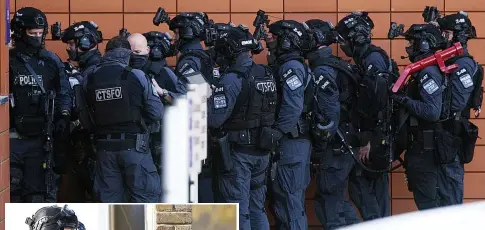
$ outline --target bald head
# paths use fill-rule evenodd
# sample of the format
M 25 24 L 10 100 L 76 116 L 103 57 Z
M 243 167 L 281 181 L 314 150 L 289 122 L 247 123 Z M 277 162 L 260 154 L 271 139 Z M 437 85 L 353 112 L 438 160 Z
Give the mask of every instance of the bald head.
M 128 37 L 128 40 L 131 46 L 131 49 L 134 54 L 141 55 L 145 55 L 149 54 L 149 49 L 146 38 L 141 34 L 139 33 L 134 33 Z

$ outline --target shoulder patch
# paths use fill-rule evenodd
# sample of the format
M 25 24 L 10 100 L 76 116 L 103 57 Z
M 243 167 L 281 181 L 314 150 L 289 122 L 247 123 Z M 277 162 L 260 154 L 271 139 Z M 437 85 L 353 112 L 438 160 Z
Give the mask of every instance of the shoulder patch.
M 196 71 L 191 68 L 188 69 L 182 72 L 182 75 L 190 74 L 195 72 Z
M 321 88 L 322 90 L 326 88 L 330 83 L 327 79 L 322 85 Z
M 219 68 L 214 68 L 213 71 L 213 77 L 216 78 L 220 78 L 220 75 Z
M 222 109 L 227 107 L 226 96 L 223 94 L 217 94 L 219 95 L 215 95 L 213 101 L 214 99 L 214 108 L 217 109 Z
M 223 93 L 224 93 L 224 88 L 225 87 L 222 86 L 218 87 L 214 89 L 214 93 L 220 93 L 218 94 Z
M 291 68 L 287 70 L 283 75 L 283 79 L 288 78 L 286 77 L 290 76 L 290 74 L 294 73 L 293 68 L 292 70 Z
M 318 84 L 322 81 L 320 80 L 323 80 L 324 76 L 322 75 L 321 75 L 317 78 L 318 77 L 314 76 L 314 78 L 313 78 L 316 85 L 320 85 Z
M 439 87 L 433 79 L 431 79 L 429 80 L 423 84 L 423 87 L 428 94 L 430 95 L 437 91 L 439 88 Z
M 291 90 L 293 91 L 297 89 L 303 85 L 301 81 L 300 80 L 297 75 L 294 75 L 290 77 L 286 80 L 286 83 Z
M 457 74 L 455 75 L 459 76 L 465 73 L 466 73 L 466 69 L 464 68 L 463 68 L 455 73 Z
M 459 78 L 461 82 L 465 89 L 466 89 L 473 86 L 473 81 L 470 75 L 469 74 L 465 74 L 459 77 Z
M 367 68 L 367 71 L 371 70 L 373 66 L 372 64 L 369 64 Z

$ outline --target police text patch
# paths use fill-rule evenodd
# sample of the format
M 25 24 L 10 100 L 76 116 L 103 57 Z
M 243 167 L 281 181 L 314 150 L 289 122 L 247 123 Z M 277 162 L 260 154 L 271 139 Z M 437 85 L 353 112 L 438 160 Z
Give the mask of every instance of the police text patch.
M 95 90 L 96 101 L 100 102 L 102 101 L 117 100 L 122 99 L 122 92 L 121 87 L 112 87 L 114 88 L 99 89 Z
M 423 87 L 428 94 L 430 95 L 437 91 L 439 88 L 439 87 L 433 79 L 432 79 L 428 81 L 423 84 Z
M 330 83 L 328 80 L 326 81 L 322 84 L 321 89 L 325 89 Z
M 469 74 L 465 74 L 465 75 L 459 77 L 460 80 L 465 89 L 469 88 L 469 87 L 473 86 L 473 82 L 471 76 Z
M 299 78 L 297 77 L 299 76 L 294 75 L 290 77 L 286 80 L 286 83 L 291 90 L 293 91 L 297 89 L 303 85 Z
M 219 109 L 226 108 L 227 106 L 226 98 L 225 95 L 215 95 L 214 98 L 214 105 L 215 109 Z

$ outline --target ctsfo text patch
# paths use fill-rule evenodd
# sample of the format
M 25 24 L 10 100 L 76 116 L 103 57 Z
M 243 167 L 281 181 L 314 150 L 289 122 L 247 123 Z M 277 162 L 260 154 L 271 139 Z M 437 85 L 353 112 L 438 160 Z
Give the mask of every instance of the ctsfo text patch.
M 99 89 L 95 90 L 96 101 L 100 102 L 103 101 L 115 100 L 122 99 L 122 92 L 121 87 L 112 87 L 114 88 Z

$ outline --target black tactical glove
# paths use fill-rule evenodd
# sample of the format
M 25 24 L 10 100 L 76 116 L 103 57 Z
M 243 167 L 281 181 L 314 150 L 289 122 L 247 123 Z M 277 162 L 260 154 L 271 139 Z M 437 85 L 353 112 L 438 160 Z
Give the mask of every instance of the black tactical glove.
M 55 132 L 59 134 L 65 134 L 66 130 L 69 130 L 70 120 L 70 113 L 67 111 L 63 111 L 61 115 L 59 117 L 55 125 Z
M 407 100 L 410 99 L 406 96 L 398 94 L 390 94 L 390 98 L 396 102 L 403 105 L 407 104 Z
M 279 141 L 283 136 L 284 135 L 280 130 L 269 127 L 263 127 L 261 130 L 260 143 L 259 147 L 266 150 L 274 150 L 277 146 L 279 142 Z

